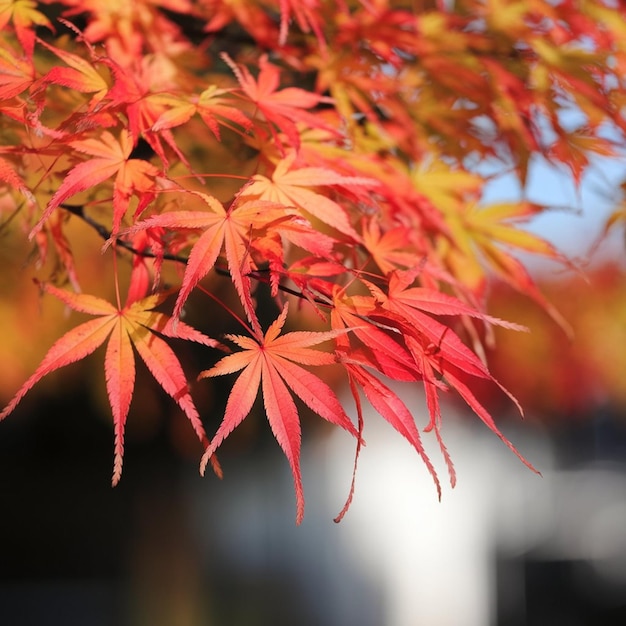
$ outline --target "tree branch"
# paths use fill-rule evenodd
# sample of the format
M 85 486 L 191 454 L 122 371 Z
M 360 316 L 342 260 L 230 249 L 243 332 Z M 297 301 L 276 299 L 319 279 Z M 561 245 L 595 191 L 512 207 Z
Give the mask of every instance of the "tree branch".
M 71 205 L 63 203 L 59 206 L 73 215 L 77 216 L 90 226 L 106 241 L 110 240 L 112 236 L 112 232 L 96 220 L 86 214 L 82 205 Z M 123 248 L 133 254 L 147 258 L 159 258 L 187 265 L 188 259 L 186 257 L 169 253 L 156 254 L 150 250 L 139 250 L 128 242 L 121 239 L 117 239 L 117 245 Z M 268 274 L 270 269 L 257 269 L 250 272 L 248 276 L 265 284 L 269 284 L 270 280 Z M 302 291 L 298 291 L 289 287 L 279 284 L 278 287 L 282 292 L 307 300 L 312 300 L 306 297 Z M 220 275 L 226 277 L 231 277 L 230 272 L 226 269 L 215 266 L 214 269 Z M 317 304 L 328 307 L 333 305 L 329 302 L 314 296 L 313 301 Z

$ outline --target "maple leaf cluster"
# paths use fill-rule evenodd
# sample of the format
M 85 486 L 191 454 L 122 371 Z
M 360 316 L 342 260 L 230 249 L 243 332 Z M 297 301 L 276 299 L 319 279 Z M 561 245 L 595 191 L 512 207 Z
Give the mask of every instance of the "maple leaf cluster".
M 357 457 L 363 443 L 363 397 L 418 451 L 440 491 L 439 479 L 423 448 L 418 423 L 388 381 L 422 384 L 430 417 L 422 426 L 435 434 L 455 485 L 454 469 L 441 437 L 440 394 L 453 391 L 524 461 L 474 394 L 474 386 L 485 381 L 499 388 L 481 356 L 495 326 L 522 328 L 489 315 L 484 308 L 489 276 L 494 274 L 559 318 L 515 254 L 515 250 L 561 258 L 547 241 L 522 229 L 524 223 L 547 208 L 528 201 L 484 205 L 480 197 L 489 177 L 479 173 L 484 165 L 515 172 L 523 188 L 534 154 L 566 166 L 578 182 L 593 154 L 612 155 L 616 148 L 604 132 L 609 125 L 619 137 L 625 129 L 626 23 L 623 4 L 608 1 L 466 0 L 451 3 L 348 0 L 211 0 L 59 1 L 4 0 L 0 5 L 0 210 L 3 223 L 31 244 L 41 267 L 54 266 L 54 272 L 38 278 L 41 289 L 74 310 L 94 316 L 59 338 L 0 415 L 3 420 L 42 376 L 89 355 L 106 342 L 104 375 L 115 428 L 114 485 L 121 477 L 124 430 L 135 386 L 135 353 L 188 417 L 203 447 L 202 472 L 209 461 L 221 473 L 214 454 L 225 437 L 249 415 L 260 391 L 269 423 L 294 472 L 298 523 L 305 513 L 300 467 L 301 428 L 297 398 L 313 412 L 356 437 Z M 223 420 L 213 438 L 207 438 L 179 359 L 166 340 L 176 337 L 229 353 L 200 373 L 199 378 L 238 374 L 229 395 Z M 99 280 L 115 285 L 116 303 L 82 291 L 70 226 L 77 221 L 90 225 L 102 239 L 107 271 Z M 206 318 L 220 304 L 245 333 L 211 338 L 180 319 L 193 292 L 206 294 Z M 327 383 L 309 368 L 332 365 L 342 371 L 355 402 L 356 425 Z M 282 331 L 297 308 L 314 313 L 326 329 Z M 259 289 L 266 289 L 277 304 L 276 320 L 263 330 L 257 298 Z M 208 276 L 230 285 L 237 304 L 206 287 Z M 566 114 L 575 109 L 582 121 L 572 126 Z M 176 298 L 169 315 L 163 311 L 171 294 Z M 130 285 L 123 305 L 119 284 Z

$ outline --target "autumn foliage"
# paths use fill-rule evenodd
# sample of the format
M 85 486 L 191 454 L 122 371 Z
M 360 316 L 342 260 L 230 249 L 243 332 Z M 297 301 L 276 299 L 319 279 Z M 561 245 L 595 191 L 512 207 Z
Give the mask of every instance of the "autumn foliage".
M 114 485 L 121 477 L 125 425 L 135 388 L 135 353 L 187 416 L 203 447 L 201 472 L 210 461 L 219 475 L 215 453 L 222 442 L 249 414 L 259 395 L 274 435 L 289 461 L 295 481 L 298 523 L 304 515 L 300 462 L 302 405 L 354 436 L 358 457 L 366 432 L 362 403 L 366 401 L 417 449 L 440 491 L 439 479 L 422 445 L 421 430 L 434 432 L 454 483 L 456 474 L 441 437 L 440 394 L 454 392 L 519 456 L 474 392 L 485 381 L 515 401 L 492 376 L 482 356 L 496 326 L 519 331 L 522 327 L 489 315 L 485 305 L 491 275 L 543 306 L 558 324 L 562 319 L 535 284 L 515 252 L 524 251 L 559 260 L 559 254 L 547 241 L 523 229 L 523 224 L 548 208 L 526 200 L 485 205 L 481 199 L 485 185 L 498 172 L 513 171 L 523 189 L 532 159 L 537 155 L 568 168 L 579 182 L 593 154 L 612 155 L 626 128 L 624 78 L 626 71 L 626 10 L 614 1 L 464 0 L 437 3 L 382 0 L 197 0 L 66 0 L 62 1 L 0 0 L 0 207 L 3 238 L 22 241 L 34 262 L 26 266 L 42 292 L 90 318 L 63 332 L 0 415 L 5 419 L 40 378 L 105 346 L 104 371 L 115 431 Z M 199 379 L 226 376 L 231 387 L 222 423 L 208 438 L 171 339 L 187 340 L 206 346 L 207 364 Z M 419 383 L 424 388 L 429 418 L 413 416 L 389 382 Z M 88 270 L 99 278 L 84 290 L 84 269 L 74 260 L 81 245 L 80 223 L 100 238 Z M 353 394 L 354 420 L 315 366 L 333 366 Z M 212 336 L 211 318 L 219 307 L 242 329 L 224 337 Z M 191 295 L 201 294 L 203 331 L 182 321 Z M 258 295 L 263 290 L 277 303 L 273 320 L 266 328 L 259 319 Z M 308 320 L 309 328 L 289 329 L 294 320 Z
M 603 412 L 613 412 L 619 420 L 626 414 L 626 387 L 623 380 L 623 373 L 626 369 L 626 323 L 626 297 L 624 268 L 614 263 L 604 263 L 579 274 L 542 281 L 542 289 L 571 325 L 574 339 L 570 339 L 553 324 L 543 311 L 528 305 L 526 300 L 503 285 L 495 286 L 490 296 L 490 305 L 502 315 L 513 315 L 533 330 L 523 341 L 513 334 L 498 342 L 489 359 L 492 372 L 513 391 L 526 411 L 549 426 L 561 427 L 564 421 L 581 421 Z M 488 393 L 487 404 L 500 404 L 500 398 Z

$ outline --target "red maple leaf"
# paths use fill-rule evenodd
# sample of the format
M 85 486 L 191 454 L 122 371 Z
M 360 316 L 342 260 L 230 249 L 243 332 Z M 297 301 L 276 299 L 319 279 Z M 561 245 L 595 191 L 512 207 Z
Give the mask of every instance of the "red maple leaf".
M 203 446 L 207 447 L 208 441 L 198 413 L 188 390 L 187 380 L 175 353 L 159 335 L 186 339 L 212 347 L 220 347 L 219 343 L 180 321 L 174 333 L 168 316 L 154 310 L 169 296 L 164 292 L 136 300 L 138 289 L 131 283 L 126 304 L 120 308 L 103 299 L 92 295 L 71 293 L 48 284 L 41 285 L 45 291 L 55 296 L 71 308 L 97 317 L 70 330 L 51 347 L 37 369 L 0 414 L 0 421 L 9 415 L 29 390 L 46 375 L 62 367 L 80 360 L 92 353 L 108 339 L 105 360 L 106 388 L 113 416 L 115 432 L 115 456 L 112 483 L 115 487 L 121 477 L 123 458 L 125 425 L 134 391 L 135 377 L 135 360 L 133 348 L 137 351 L 153 376 L 168 395 L 174 399 L 187 416 Z M 220 465 L 214 465 L 217 474 Z
M 314 167 L 292 168 L 296 156 L 293 152 L 277 163 L 271 179 L 259 174 L 253 176 L 252 183 L 247 189 L 247 193 L 260 195 L 261 199 L 282 203 L 286 206 L 293 205 L 359 242 L 360 237 L 351 225 L 346 209 L 326 195 L 317 192 L 313 189 L 322 186 L 359 186 L 374 187 L 378 182 L 370 178 L 343 176 L 328 168 Z
M 70 146 L 79 152 L 95 157 L 78 164 L 71 169 L 51 199 L 40 219 L 31 232 L 31 238 L 39 230 L 52 211 L 64 202 L 67 198 L 100 184 L 115 175 L 113 190 L 113 221 L 112 232 L 116 233 L 127 210 L 132 194 L 137 193 L 139 197 L 139 203 L 135 213 L 139 214 L 154 196 L 155 188 L 154 177 L 159 174 L 158 168 L 143 159 L 129 159 L 133 146 L 133 139 L 126 129 L 122 129 L 119 141 L 108 131 L 103 131 L 99 138 L 91 138 L 70 142 Z
M 388 296 L 371 284 L 367 284 L 383 308 L 392 313 L 394 322 L 400 326 L 405 341 L 414 359 L 424 383 L 431 420 L 427 429 L 434 429 L 443 454 L 450 468 L 451 464 L 439 433 L 440 413 L 437 389 L 449 386 L 454 388 L 476 414 L 530 470 L 537 471 L 502 433 L 489 413 L 480 403 L 463 380 L 467 375 L 488 380 L 499 386 L 522 412 L 517 400 L 492 376 L 487 367 L 450 327 L 441 323 L 431 315 L 462 315 L 479 318 L 486 322 L 514 330 L 527 330 L 525 327 L 483 314 L 454 297 L 427 288 L 411 287 L 416 271 L 398 272 L 391 273 Z M 438 380 L 436 372 L 443 377 L 443 381 Z M 451 480 L 454 476 L 451 468 Z
M 254 266 L 249 251 L 250 231 L 259 224 L 264 228 L 270 228 L 273 222 L 285 219 L 285 209 L 278 204 L 255 200 L 234 204 L 228 212 L 216 198 L 200 192 L 187 192 L 201 199 L 210 211 L 176 211 L 153 216 L 136 224 L 124 232 L 133 234 L 142 230 L 162 229 L 169 230 L 199 229 L 204 231 L 192 248 L 174 310 L 174 316 L 178 317 L 186 300 L 193 289 L 198 283 L 214 266 L 223 248 L 225 253 L 232 279 L 249 321 L 258 329 L 258 323 L 251 297 L 250 279 L 248 275 Z
M 300 122 L 312 128 L 322 128 L 331 132 L 338 132 L 320 118 L 307 110 L 329 99 L 318 94 L 296 87 L 288 87 L 279 91 L 280 75 L 279 68 L 269 62 L 265 54 L 259 60 L 260 71 L 256 81 L 246 66 L 235 64 L 227 54 L 223 53 L 222 58 L 230 66 L 238 80 L 246 96 L 256 105 L 258 112 L 262 114 L 269 124 L 270 130 L 278 146 L 282 151 L 282 144 L 278 138 L 276 128 L 283 132 L 287 137 L 289 145 L 297 150 L 300 145 L 300 134 L 295 123 Z
M 298 524 L 302 521 L 304 513 L 304 499 L 300 466 L 300 448 L 301 432 L 298 411 L 291 394 L 290 389 L 313 411 L 331 423 L 341 426 L 360 440 L 360 435 L 346 414 L 335 394 L 325 382 L 299 365 L 316 366 L 336 363 L 334 354 L 309 348 L 347 332 L 343 329 L 324 332 L 297 331 L 280 335 L 289 308 L 286 304 L 280 315 L 270 326 L 264 336 L 256 332 L 254 338 L 238 335 L 227 335 L 228 339 L 240 347 L 242 351 L 226 356 L 212 368 L 201 373 L 200 378 L 218 376 L 242 371 L 231 390 L 222 423 L 204 454 L 201 465 L 201 472 L 224 439 L 243 421 L 250 412 L 261 386 L 265 411 L 274 435 L 284 452 L 290 464 L 294 479 L 297 504 L 296 520 Z
M 319 0 L 279 0 L 280 12 L 281 13 L 279 43 L 283 46 L 287 40 L 289 24 L 292 15 L 294 16 L 300 30 L 307 33 L 313 31 L 317 39 L 321 51 L 327 49 L 322 30 L 323 18 Z

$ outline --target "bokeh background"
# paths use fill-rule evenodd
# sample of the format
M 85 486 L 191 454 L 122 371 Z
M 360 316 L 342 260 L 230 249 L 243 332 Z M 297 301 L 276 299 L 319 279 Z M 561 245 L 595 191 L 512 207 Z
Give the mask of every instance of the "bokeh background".
M 187 420 L 141 369 L 128 425 L 124 475 L 118 488 L 110 488 L 113 435 L 105 396 L 101 353 L 44 379 L 0 427 L 0 624 L 54 626 L 350 625 L 373 626 L 594 626 L 626 624 L 626 249 L 620 220 L 603 238 L 602 221 L 620 206 L 619 185 L 626 173 L 623 161 L 600 161 L 576 190 L 564 174 L 537 162 L 530 176 L 528 197 L 564 209 L 533 225 L 576 261 L 578 269 L 533 265 L 544 292 L 573 327 L 571 338 L 535 305 L 496 285 L 491 294 L 493 314 L 530 326 L 532 333 L 498 333 L 489 360 L 495 376 L 519 398 L 527 413 L 522 422 L 505 397 L 485 388 L 484 396 L 504 432 L 543 475 L 532 475 L 480 421 L 451 400 L 445 405 L 443 433 L 459 477 L 456 489 L 445 489 L 440 503 L 426 470 L 410 446 L 376 415 L 366 415 L 366 446 L 360 458 L 353 506 L 340 524 L 332 523 L 348 495 L 355 450 L 350 437 L 304 416 L 303 473 L 307 507 L 304 523 L 296 528 L 292 475 L 259 409 L 221 448 L 225 480 L 197 475 L 201 451 Z M 0 395 L 3 405 L 32 371 L 55 338 L 55 323 L 76 324 L 57 303 L 41 298 L 28 277 L 27 251 L 3 246 L 0 282 Z M 193 384 L 192 391 L 209 432 L 217 429 L 229 389 L 227 380 Z M 77 264 L 89 287 L 89 254 L 100 254 L 86 226 Z M 191 377 L 207 366 L 203 352 L 180 344 Z M 520 192 L 504 178 L 488 189 L 492 199 L 508 199 Z M 405 387 L 404 397 L 418 417 L 426 413 L 419 389 Z M 443 477 L 446 470 L 428 436 L 425 443 Z M 225 330 L 215 318 L 211 334 Z

